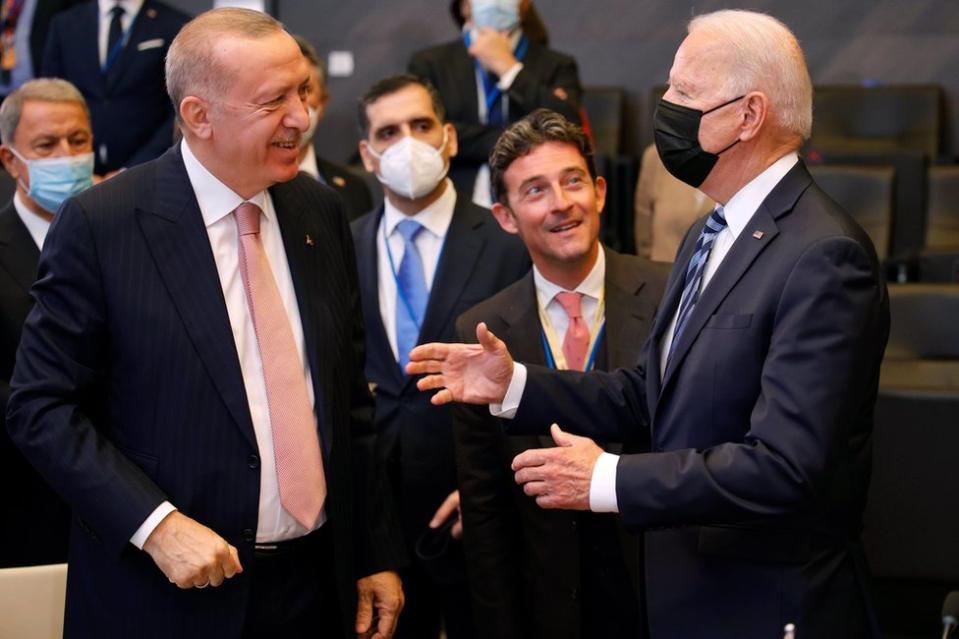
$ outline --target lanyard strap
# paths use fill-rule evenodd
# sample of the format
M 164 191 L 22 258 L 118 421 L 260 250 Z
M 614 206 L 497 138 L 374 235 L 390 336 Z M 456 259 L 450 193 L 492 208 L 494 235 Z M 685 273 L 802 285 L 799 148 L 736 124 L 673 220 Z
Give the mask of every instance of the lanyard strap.
M 5 0 L 2 5 L 2 16 L 0 16 L 3 30 L 13 32 L 16 28 L 17 23 L 24 6 L 26 0 Z
M 537 299 L 537 304 L 541 327 L 541 334 L 549 368 L 568 369 L 561 343 L 545 309 Z M 601 339 L 605 329 L 605 295 L 604 290 L 600 295 L 596 311 L 596 316 L 591 332 L 591 341 L 589 350 L 590 354 L 585 365 L 585 370 L 589 371 L 593 367 Z
M 484 97 L 487 108 L 487 114 L 489 114 L 495 104 L 502 94 L 501 90 L 498 86 L 498 79 L 495 78 L 483 68 L 479 61 L 474 58 L 474 64 L 481 78 L 484 91 Z M 521 62 L 525 57 L 529 48 L 529 40 L 524 32 L 520 37 L 514 50 L 514 57 Z M 467 49 L 471 46 L 471 35 L 468 30 L 464 35 L 464 42 Z
M 123 30 L 120 37 L 108 53 L 102 69 L 102 74 L 107 74 L 125 47 L 138 17 L 140 12 L 138 12 L 133 18 L 127 28 Z

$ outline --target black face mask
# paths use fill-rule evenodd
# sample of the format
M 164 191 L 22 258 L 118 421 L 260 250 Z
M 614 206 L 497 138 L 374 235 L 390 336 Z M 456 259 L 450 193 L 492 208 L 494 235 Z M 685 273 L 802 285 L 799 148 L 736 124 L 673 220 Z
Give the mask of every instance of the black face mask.
M 711 153 L 703 150 L 699 144 L 698 135 L 702 117 L 741 99 L 745 94 L 705 111 L 689 108 L 661 99 L 654 115 L 654 131 L 655 143 L 659 156 L 668 172 L 681 181 L 697 188 L 703 183 L 722 154 L 741 140 L 737 139 L 731 144 L 717 153 Z

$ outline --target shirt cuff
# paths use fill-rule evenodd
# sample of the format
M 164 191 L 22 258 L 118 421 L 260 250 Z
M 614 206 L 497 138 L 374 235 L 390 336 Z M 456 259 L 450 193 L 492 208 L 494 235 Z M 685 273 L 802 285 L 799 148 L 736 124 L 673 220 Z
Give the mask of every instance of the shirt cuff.
M 518 363 L 514 363 L 514 369 L 512 377 L 503 400 L 502 404 L 490 404 L 489 409 L 492 416 L 507 419 L 513 419 L 519 407 L 525 387 L 527 376 L 527 368 L 522 364 Z
M 611 512 L 618 513 L 618 507 L 616 489 L 616 476 L 619 456 L 603 452 L 597 460 L 594 466 L 590 486 L 589 502 L 591 512 Z
M 150 535 L 165 517 L 176 509 L 170 502 L 166 501 L 159 505 L 141 525 L 130 539 L 130 542 L 139 549 L 142 550 L 143 546 Z
M 508 91 L 517 76 L 524 67 L 523 62 L 516 62 L 510 69 L 500 76 L 497 86 L 501 91 Z

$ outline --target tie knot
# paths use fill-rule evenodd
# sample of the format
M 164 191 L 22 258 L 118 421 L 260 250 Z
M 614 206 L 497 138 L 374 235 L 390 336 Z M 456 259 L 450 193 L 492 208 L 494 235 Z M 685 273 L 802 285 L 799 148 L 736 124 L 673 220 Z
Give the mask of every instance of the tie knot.
M 565 310 L 570 319 L 574 319 L 582 317 L 581 308 L 582 293 L 574 292 L 560 292 L 555 295 L 555 298 Z
M 725 218 L 724 208 L 722 206 L 718 206 L 710 215 L 706 223 L 706 228 L 704 228 L 704 232 L 710 232 L 714 234 L 717 234 L 727 227 L 727 222 Z
M 113 18 L 117 18 L 121 17 L 125 12 L 125 10 L 119 3 L 112 8 L 110 12 Z
M 249 202 L 244 202 L 235 209 L 234 213 L 239 235 L 259 234 L 260 230 L 260 217 L 261 211 L 260 207 Z
M 408 219 L 402 221 L 397 224 L 396 229 L 401 235 L 406 243 L 411 243 L 422 229 L 424 228 L 420 223 L 413 220 Z

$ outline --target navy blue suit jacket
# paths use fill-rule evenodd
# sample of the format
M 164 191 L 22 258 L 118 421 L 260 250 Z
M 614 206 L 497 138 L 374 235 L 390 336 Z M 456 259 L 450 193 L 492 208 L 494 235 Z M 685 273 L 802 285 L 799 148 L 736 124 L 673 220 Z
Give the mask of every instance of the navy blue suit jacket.
M 66 615 L 66 637 L 239 637 L 251 584 L 248 571 L 211 590 L 181 590 L 170 584 L 148 555 L 129 544 L 129 538 L 164 499 L 237 546 L 242 565 L 251 566 L 258 516 L 261 467 L 236 348 L 208 235 L 177 146 L 160 158 L 123 173 L 66 202 L 57 215 L 41 255 L 38 280 L 32 291 L 36 303 L 26 322 L 13 377 L 7 424 L 12 438 L 73 509 Z M 344 622 L 349 624 L 356 599 L 355 578 L 395 566 L 403 550 L 395 550 L 386 491 L 376 484 L 371 400 L 363 375 L 364 339 L 351 238 L 338 196 L 306 175 L 270 188 L 297 297 L 313 384 L 329 494 L 326 505 L 336 557 L 335 570 Z M 329 631 L 331 636 L 353 636 L 351 628 Z
M 414 544 L 441 503 L 456 486 L 451 413 L 449 407 L 437 407 L 430 404 L 428 395 L 417 390 L 414 379 L 401 370 L 390 347 L 379 309 L 377 243 L 384 239 L 378 231 L 383 213 L 382 207 L 352 223 L 368 343 L 365 371 L 368 379 L 374 388 L 376 429 L 379 437 L 379 454 L 389 465 L 392 484 L 408 544 Z M 518 279 L 529 269 L 530 263 L 524 246 L 517 238 L 502 231 L 488 210 L 478 207 L 459 194 L 453 216 L 436 270 L 418 343 L 453 340 L 455 317 Z
M 132 23 L 126 45 L 106 74 L 101 71 L 98 40 L 99 17 L 97 1 L 93 0 L 55 15 L 51 23 L 43 58 L 42 71 L 44 76 L 63 78 L 75 84 L 84 96 L 90 109 L 96 156 L 95 171 L 99 174 L 136 165 L 160 156 L 173 142 L 174 111 L 165 87 L 164 61 L 170 43 L 190 17 L 156 0 L 146 0 Z M 100 148 L 106 146 L 106 158 L 102 157 Z
M 644 354 L 644 366 L 608 373 L 556 374 L 533 366 L 513 429 L 543 430 L 554 420 L 576 431 L 600 438 L 628 439 L 631 431 L 651 426 L 653 455 L 623 455 L 617 470 L 617 500 L 624 524 L 635 531 L 646 530 L 647 601 L 652 639 L 665 637 L 759 639 L 781 636 L 784 623 L 795 622 L 803 635 L 813 637 L 863 637 L 871 634 L 859 537 L 870 466 L 870 441 L 880 362 L 889 331 L 888 301 L 874 249 L 861 228 L 816 186 L 801 162 L 775 187 L 737 239 L 694 308 L 660 383 L 659 344 L 679 303 L 684 272 L 704 221 L 693 226 L 681 247 Z

